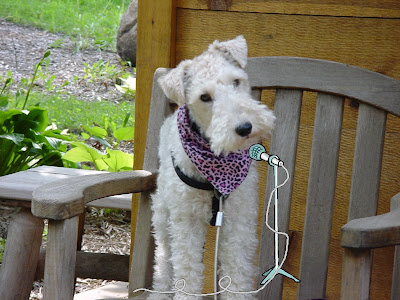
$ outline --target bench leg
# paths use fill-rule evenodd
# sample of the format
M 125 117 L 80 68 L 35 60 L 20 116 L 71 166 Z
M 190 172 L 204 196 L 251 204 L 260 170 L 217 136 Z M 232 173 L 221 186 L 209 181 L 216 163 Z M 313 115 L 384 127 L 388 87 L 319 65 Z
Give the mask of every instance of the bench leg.
M 372 253 L 371 249 L 344 249 L 343 265 L 342 272 L 342 276 L 341 299 L 346 300 L 346 299 L 359 300 L 369 300 L 369 293 L 371 277 L 372 257 Z
M 74 295 L 75 268 L 76 262 L 76 251 L 79 217 L 77 216 L 69 219 L 59 221 L 53 220 L 49 220 L 48 240 L 47 244 L 44 281 L 44 299 L 49 300 L 72 300 Z
M 0 277 L 0 299 L 19 299 L 24 300 L 28 299 L 31 292 L 38 261 L 44 225 L 43 220 L 32 215 L 29 208 L 21 208 L 19 212 L 14 215 L 9 226 L 5 252 L 4 253 Z
M 394 300 L 400 300 L 400 246 L 396 246 L 395 249 L 394 267 L 393 272 L 393 279 L 392 286 L 391 299 Z

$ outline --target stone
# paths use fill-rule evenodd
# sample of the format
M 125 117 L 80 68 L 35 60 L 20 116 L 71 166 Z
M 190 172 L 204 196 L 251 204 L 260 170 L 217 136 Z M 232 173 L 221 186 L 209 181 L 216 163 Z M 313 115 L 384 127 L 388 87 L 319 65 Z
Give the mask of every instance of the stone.
M 121 59 L 125 61 L 130 61 L 133 67 L 137 66 L 136 65 L 136 51 L 137 25 L 137 16 L 138 0 L 132 0 L 129 5 L 126 11 L 122 17 L 120 23 L 120 25 L 117 36 L 117 52 Z

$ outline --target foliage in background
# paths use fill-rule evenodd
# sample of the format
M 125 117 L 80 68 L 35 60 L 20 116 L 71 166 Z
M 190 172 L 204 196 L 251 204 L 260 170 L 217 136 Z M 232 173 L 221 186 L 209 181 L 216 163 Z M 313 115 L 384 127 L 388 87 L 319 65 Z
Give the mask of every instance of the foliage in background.
M 46 60 L 51 54 L 48 50 L 35 66 L 33 77 L 29 80 L 23 77 L 16 89 L 15 96 L 10 90 L 10 86 L 14 83 L 10 71 L 0 91 L 0 176 L 42 165 L 52 165 L 73 167 L 82 166 L 81 162 L 90 162 L 98 170 L 117 171 L 132 170 L 133 156 L 117 149 L 122 140 L 133 140 L 134 131 L 133 126 L 134 121 L 130 118 L 132 109 L 131 104 L 123 102 L 119 104 L 106 101 L 79 101 L 71 97 L 64 101 L 59 93 L 48 95 L 32 92 L 35 81 L 40 77 L 43 82 L 49 81 L 47 89 L 53 90 L 51 83 L 55 78 L 43 71 L 42 64 L 47 65 Z M 98 145 L 97 149 L 86 143 L 90 139 L 95 140 Z M 81 132 L 81 138 L 68 131 Z M 28 102 L 36 104 L 27 109 Z M 53 114 L 49 120 L 48 111 Z M 117 124 L 122 124 L 122 127 L 117 129 Z M 57 128 L 68 128 L 63 131 Z M 105 64 L 105 68 L 109 68 L 109 64 Z M 125 116 L 122 121 L 120 116 Z M 91 128 L 88 124 L 95 125 Z M 10 108 L 13 104 L 14 108 Z
M 6 239 L 0 238 L 0 264 L 2 261 L 3 256 L 5 249 Z
M 127 113 L 122 127 L 117 129 L 117 125 L 106 117 L 104 119 L 104 127 L 97 126 L 91 127 L 87 126 L 83 126 L 84 132 L 81 133 L 82 138 L 86 141 L 92 139 L 94 142 L 94 146 L 91 146 L 87 143 L 78 141 L 71 143 L 72 147 L 63 157 L 63 159 L 72 163 L 78 163 L 87 162 L 92 163 L 96 170 L 103 170 L 113 172 L 128 171 L 133 169 L 133 155 L 131 154 L 125 153 L 117 149 L 121 141 L 128 141 L 133 140 L 134 134 L 134 128 L 132 127 L 126 126 L 131 115 Z
M 35 67 L 33 76 L 27 90 L 21 109 L 9 109 L 9 103 L 12 96 L 8 89 L 13 80 L 9 76 L 5 81 L 0 93 L 0 176 L 2 176 L 42 165 L 49 165 L 64 166 L 61 158 L 62 154 L 68 149 L 64 142 L 70 139 L 57 130 L 46 129 L 49 123 L 47 110 L 34 106 L 26 108 L 36 75 L 40 64 L 51 54 L 48 50 Z
M 129 0 L 1 0 L 0 11 L 0 17 L 4 18 L 7 20 L 22 24 L 31 25 L 53 32 L 62 32 L 74 38 L 75 44 L 77 50 L 83 49 L 94 46 L 102 49 L 115 50 L 116 35 L 121 17 L 129 3 Z

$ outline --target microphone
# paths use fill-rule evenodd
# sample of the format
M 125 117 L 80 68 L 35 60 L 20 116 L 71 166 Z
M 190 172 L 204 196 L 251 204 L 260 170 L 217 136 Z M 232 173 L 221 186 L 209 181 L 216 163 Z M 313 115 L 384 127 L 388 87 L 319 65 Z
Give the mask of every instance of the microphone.
M 267 154 L 265 149 L 263 145 L 259 144 L 253 144 L 249 149 L 249 157 L 253 159 L 259 161 L 263 160 L 268 162 L 271 166 L 277 166 L 281 167 L 285 164 L 281 161 L 277 155 L 271 155 Z

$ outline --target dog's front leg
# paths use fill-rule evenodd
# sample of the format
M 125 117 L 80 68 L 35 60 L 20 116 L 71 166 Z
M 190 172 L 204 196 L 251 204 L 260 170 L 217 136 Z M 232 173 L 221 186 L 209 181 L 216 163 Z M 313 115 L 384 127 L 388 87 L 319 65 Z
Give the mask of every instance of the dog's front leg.
M 171 230 L 170 234 L 171 238 L 171 260 L 174 272 L 174 278 L 175 282 L 183 279 L 185 283 L 184 291 L 194 294 L 200 294 L 202 291 L 204 266 L 202 262 L 204 248 L 205 237 L 207 229 L 207 224 L 196 215 L 189 213 L 183 209 L 179 212 L 174 214 L 171 213 Z M 199 297 L 186 295 L 178 291 L 174 296 L 174 300 L 193 300 L 202 299 Z M 182 283 L 177 286 L 182 287 Z
M 221 229 L 220 250 L 218 255 L 220 264 L 219 273 L 219 277 L 228 276 L 232 279 L 229 290 L 234 291 L 249 291 L 254 290 L 254 279 L 257 275 L 255 263 L 255 257 L 258 241 L 256 236 L 258 201 L 256 190 L 245 189 L 243 193 L 238 191 L 231 195 L 225 202 L 225 214 L 224 223 Z M 256 299 L 255 294 L 235 294 L 226 292 L 221 295 L 221 299 L 233 300 Z M 227 280 L 223 280 L 221 284 L 225 287 L 227 284 Z

